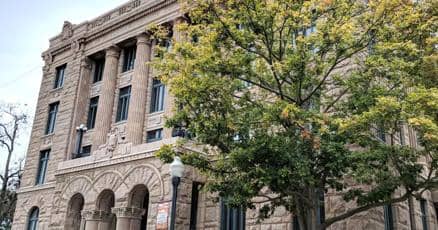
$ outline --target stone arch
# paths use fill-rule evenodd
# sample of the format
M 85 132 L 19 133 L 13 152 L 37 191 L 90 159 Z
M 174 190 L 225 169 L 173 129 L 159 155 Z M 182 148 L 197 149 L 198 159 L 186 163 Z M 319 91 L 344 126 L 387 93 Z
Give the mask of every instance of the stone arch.
M 141 217 L 140 228 L 139 230 L 146 230 L 148 216 L 149 204 L 149 192 L 147 188 L 144 184 L 138 184 L 131 190 L 128 199 L 128 207 L 133 208 L 143 209 L 144 211 Z
M 111 208 L 113 208 L 115 204 L 115 196 L 113 191 L 108 189 L 104 189 L 99 195 L 96 201 L 96 210 L 103 211 L 110 213 L 111 212 Z
M 97 190 L 97 191 L 101 193 L 102 191 L 107 190 L 116 191 L 121 184 L 123 180 L 122 179 L 123 177 L 121 173 L 117 171 L 105 171 L 97 176 L 96 177 L 93 183 L 93 188 Z
M 164 183 L 160 173 L 158 169 L 152 165 L 148 164 L 143 164 L 137 166 L 133 168 L 127 173 L 125 179 L 124 177 L 124 182 L 128 188 L 131 188 L 131 192 L 135 186 L 140 185 L 145 185 L 149 193 L 151 199 L 156 199 L 161 200 L 164 196 Z M 128 196 L 129 198 L 129 193 Z
M 62 193 L 62 198 L 67 201 L 71 199 L 74 195 L 78 193 L 82 194 L 82 196 L 87 197 L 88 197 L 90 190 L 92 190 L 92 181 L 89 177 L 83 176 L 78 176 L 74 178 L 73 178 L 65 187 Z
M 73 195 L 68 203 L 64 229 L 69 230 L 79 230 L 81 226 L 81 220 L 82 218 L 81 213 L 83 209 L 85 202 L 83 195 L 80 193 L 75 193 L 77 194 Z
M 27 215 L 26 228 L 26 229 L 31 230 L 37 230 L 38 228 L 40 216 L 40 211 L 39 207 L 35 206 L 34 206 L 30 209 L 29 210 Z
M 115 215 L 112 214 L 112 208 L 114 208 L 115 204 L 115 195 L 113 191 L 109 189 L 104 189 L 106 190 L 101 191 L 97 198 L 96 203 L 96 210 L 103 213 L 104 214 L 109 218 L 103 221 L 105 222 L 100 223 L 99 229 L 101 229 L 114 230 L 116 226 L 116 220 L 117 222 Z

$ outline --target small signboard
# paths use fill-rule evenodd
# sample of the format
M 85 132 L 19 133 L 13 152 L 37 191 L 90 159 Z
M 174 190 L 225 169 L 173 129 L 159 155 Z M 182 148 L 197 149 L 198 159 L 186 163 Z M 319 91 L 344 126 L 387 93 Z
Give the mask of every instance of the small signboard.
M 167 230 L 168 228 L 169 207 L 170 206 L 169 203 L 162 203 L 158 205 L 157 219 L 156 226 L 156 230 Z

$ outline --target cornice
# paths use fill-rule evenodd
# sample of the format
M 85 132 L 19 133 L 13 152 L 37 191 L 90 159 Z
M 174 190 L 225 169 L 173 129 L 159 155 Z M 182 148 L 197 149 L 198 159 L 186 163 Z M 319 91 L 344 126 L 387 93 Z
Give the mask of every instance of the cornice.
M 177 0 L 163 0 L 159 1 L 139 0 L 133 0 L 100 16 L 95 19 L 76 25 L 72 25 L 71 30 L 73 31 L 68 31 L 72 36 L 65 38 L 65 32 L 64 31 L 50 40 L 51 46 L 45 53 L 49 53 L 54 56 L 72 48 L 72 44 L 79 40 L 87 43 L 94 40 L 141 18 L 154 13 L 173 4 L 177 4 Z M 158 3 L 153 4 L 154 2 Z

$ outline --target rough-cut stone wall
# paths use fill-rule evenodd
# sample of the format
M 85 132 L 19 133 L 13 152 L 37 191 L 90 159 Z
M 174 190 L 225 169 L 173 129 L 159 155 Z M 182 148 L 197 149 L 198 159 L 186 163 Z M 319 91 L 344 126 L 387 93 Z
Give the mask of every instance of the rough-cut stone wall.
M 135 44 L 139 37 L 144 38 L 147 26 L 153 23 L 163 23 L 176 24 L 181 21 L 182 14 L 175 0 L 131 0 L 124 5 L 97 18 L 77 25 L 65 22 L 61 34 L 50 40 L 50 48 L 42 54 L 45 62 L 42 79 L 21 188 L 18 195 L 17 207 L 13 226 L 14 230 L 26 229 L 30 210 L 34 207 L 40 208 L 39 229 L 64 229 L 70 200 L 74 195 L 81 194 L 84 200 L 81 228 L 91 229 L 88 220 L 97 225 L 116 215 L 119 217 L 118 230 L 125 226 L 139 224 L 133 220 L 140 217 L 142 210 L 130 207 L 129 201 L 132 189 L 137 185 L 145 185 L 149 191 L 148 222 L 148 229 L 155 229 L 158 204 L 171 202 L 171 185 L 168 165 L 164 165 L 154 157 L 154 152 L 163 144 L 175 143 L 176 139 L 171 138 L 171 129 L 164 129 L 163 141 L 145 144 L 147 131 L 163 128 L 165 116 L 170 116 L 173 112 L 173 99 L 166 88 L 165 110 L 149 114 L 153 71 L 137 62 L 134 70 L 121 74 L 124 54 L 112 55 L 115 59 L 107 67 L 113 70 L 109 75 L 115 86 L 111 85 L 111 90 L 105 87 L 105 81 L 92 84 L 93 68 L 92 57 L 108 54 L 109 48 L 118 50 L 128 43 Z M 91 156 L 72 160 L 76 138 L 75 126 L 86 123 L 89 99 L 99 95 L 99 109 L 102 105 L 101 98 L 106 91 L 107 103 L 112 105 L 105 109 L 106 120 L 97 121 L 107 124 L 105 133 L 95 128 L 84 135 L 83 146 L 93 145 Z M 206 180 L 190 167 L 182 179 L 179 191 L 177 213 L 177 229 L 189 229 L 190 219 L 192 181 L 202 182 Z M 197 229 L 220 229 L 220 209 L 213 194 L 200 192 L 198 207 Z M 257 221 L 258 209 L 246 211 L 247 229 L 256 230 L 292 229 L 292 215 L 280 207 L 271 218 L 261 222 Z M 334 225 L 329 229 L 383 229 L 383 208 L 377 208 L 360 214 Z M 134 93 L 132 99 L 139 98 L 143 101 L 133 101 L 130 105 L 143 105 L 141 109 L 131 108 L 135 116 L 131 123 L 127 122 L 114 123 L 118 100 L 118 89 L 139 82 L 147 87 L 133 87 Z M 45 184 L 35 186 L 40 151 L 51 149 Z M 351 205 L 344 202 L 338 196 L 326 194 L 326 216 L 344 212 Z M 394 205 L 394 211 L 397 229 L 409 229 L 409 213 L 406 203 Z M 111 191 L 115 197 L 113 214 L 97 210 L 99 196 L 104 191 Z M 45 135 L 49 104 L 60 101 L 54 134 Z M 53 89 L 57 67 L 67 63 L 64 86 L 58 89 Z M 430 193 L 426 193 L 425 197 L 428 201 L 428 218 L 430 230 L 438 227 Z M 419 203 L 414 201 L 416 227 L 421 230 L 421 221 Z M 140 41 L 141 45 L 151 45 L 138 50 L 149 52 L 154 50 L 154 41 Z M 405 135 L 408 143 L 414 144 L 412 130 L 407 129 Z M 153 58 L 152 53 L 139 54 L 139 60 Z M 175 31 L 174 38 L 179 40 L 180 34 Z M 135 129 L 135 135 L 126 133 Z M 101 142 L 95 142 L 98 135 Z

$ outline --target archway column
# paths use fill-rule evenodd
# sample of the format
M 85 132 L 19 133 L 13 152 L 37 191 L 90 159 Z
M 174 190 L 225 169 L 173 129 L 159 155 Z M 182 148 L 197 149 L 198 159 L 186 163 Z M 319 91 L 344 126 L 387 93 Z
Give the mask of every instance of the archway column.
M 85 230 L 106 230 L 111 229 L 111 225 L 113 220 L 113 214 L 105 211 L 95 210 L 87 210 L 82 212 L 82 215 L 85 221 Z
M 116 214 L 117 220 L 116 230 L 140 230 L 141 228 L 141 221 L 143 214 L 144 216 L 145 211 L 144 209 L 129 207 L 115 207 L 117 208 L 112 208 L 112 213 Z

